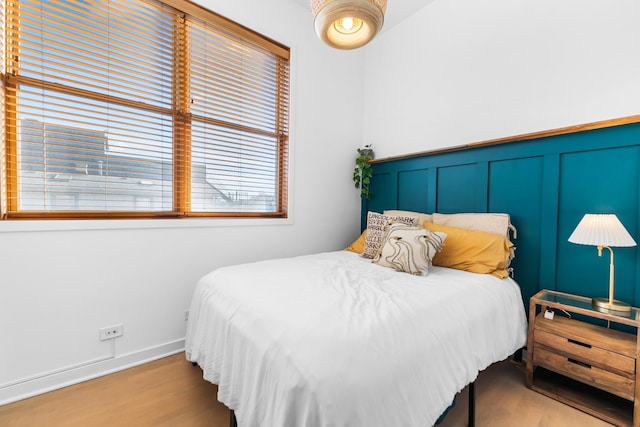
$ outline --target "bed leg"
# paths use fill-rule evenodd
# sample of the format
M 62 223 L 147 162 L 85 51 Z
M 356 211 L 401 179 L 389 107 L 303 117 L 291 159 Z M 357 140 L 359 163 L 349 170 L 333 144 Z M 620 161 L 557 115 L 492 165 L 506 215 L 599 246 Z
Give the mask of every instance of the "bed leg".
M 475 427 L 475 382 L 469 383 L 468 396 L 468 427 Z
M 513 361 L 517 363 L 519 363 L 523 362 L 523 354 L 526 350 L 526 348 L 524 347 L 516 351 L 513 356 Z
M 238 427 L 237 422 L 234 411 L 232 409 L 230 412 L 230 427 Z

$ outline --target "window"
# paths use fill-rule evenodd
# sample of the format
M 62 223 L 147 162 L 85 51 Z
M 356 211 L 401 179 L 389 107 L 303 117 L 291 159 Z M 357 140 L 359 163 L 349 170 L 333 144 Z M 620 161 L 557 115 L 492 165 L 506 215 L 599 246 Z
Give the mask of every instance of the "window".
M 6 72 L 4 76 L 4 170 L 2 210 L 3 218 L 41 218 L 226 216 L 287 217 L 287 181 L 289 90 L 289 49 L 185 0 L 6 0 Z

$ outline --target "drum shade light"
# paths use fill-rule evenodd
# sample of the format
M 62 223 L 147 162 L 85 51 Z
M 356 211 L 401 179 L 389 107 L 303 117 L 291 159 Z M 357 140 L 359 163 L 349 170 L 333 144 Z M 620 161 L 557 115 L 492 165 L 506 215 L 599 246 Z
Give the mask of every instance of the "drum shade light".
M 330 46 L 339 49 L 354 49 L 362 46 L 371 41 L 383 26 L 387 0 L 311 0 L 311 7 L 314 17 L 315 30 L 320 39 Z

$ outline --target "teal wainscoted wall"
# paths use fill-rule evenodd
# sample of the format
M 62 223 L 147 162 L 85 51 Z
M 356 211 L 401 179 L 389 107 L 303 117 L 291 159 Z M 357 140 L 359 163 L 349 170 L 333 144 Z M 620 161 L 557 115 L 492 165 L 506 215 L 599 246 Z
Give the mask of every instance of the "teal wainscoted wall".
M 553 289 L 588 296 L 608 296 L 609 258 L 607 250 L 598 258 L 596 248 L 569 243 L 567 239 L 585 213 L 615 213 L 635 240 L 639 241 L 640 183 L 640 122 L 591 130 L 402 159 L 374 162 L 371 190 L 372 198 L 362 202 L 362 226 L 366 228 L 366 212 L 399 209 L 431 213 L 484 212 L 508 212 L 518 232 L 514 242 L 517 247 L 514 263 L 515 277 L 521 287 L 525 302 L 540 289 Z M 616 297 L 640 307 L 640 251 L 635 248 L 614 248 Z

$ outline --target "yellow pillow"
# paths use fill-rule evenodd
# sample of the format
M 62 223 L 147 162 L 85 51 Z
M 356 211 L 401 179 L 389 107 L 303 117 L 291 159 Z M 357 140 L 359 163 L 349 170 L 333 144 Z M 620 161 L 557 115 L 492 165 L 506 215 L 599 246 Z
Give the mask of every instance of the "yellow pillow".
M 513 245 L 507 238 L 488 232 L 470 230 L 436 224 L 429 222 L 424 222 L 423 227 L 432 231 L 447 233 L 447 237 L 440 252 L 436 253 L 433 259 L 433 265 L 447 267 L 482 274 L 491 274 L 500 278 L 509 277 L 506 268 L 510 254 L 510 249 Z
M 364 252 L 365 243 L 367 231 L 366 229 L 362 232 L 361 236 L 348 247 L 345 250 L 361 254 Z

